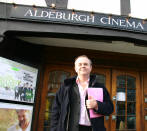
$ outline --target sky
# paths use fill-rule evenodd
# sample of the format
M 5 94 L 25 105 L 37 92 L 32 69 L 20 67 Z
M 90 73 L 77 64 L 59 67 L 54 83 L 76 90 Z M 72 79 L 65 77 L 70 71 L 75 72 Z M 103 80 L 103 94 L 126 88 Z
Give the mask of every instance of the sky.
M 101 13 L 112 14 L 120 15 L 120 0 L 68 0 L 68 9 L 82 10 L 85 11 L 92 11 Z M 130 0 L 131 4 L 131 16 L 137 18 L 146 19 L 147 17 L 147 9 L 146 4 L 147 6 L 147 0 Z M 46 7 L 47 5 L 45 0 L 0 0 L 0 2 L 14 3 L 19 4 L 33 5 Z
M 19 4 L 30 5 L 43 6 L 47 7 L 45 6 L 47 6 L 45 0 L 0 0 L 0 2 L 13 3 Z
M 102 13 L 115 14 L 120 15 L 120 0 L 68 0 L 68 8 L 71 9 L 79 10 L 92 11 Z M 147 0 L 130 0 L 131 4 L 131 16 L 134 17 L 138 18 L 145 19 L 147 18 L 147 9 L 146 4 L 147 6 Z
M 132 13 L 131 11 L 131 16 L 134 17 L 145 19 L 147 18 L 147 0 L 130 0 L 131 2 L 131 9 Z
M 107 13 L 118 14 L 119 16 L 120 12 L 120 0 L 68 0 L 68 8 L 71 9 L 83 10 L 90 11 L 98 12 L 103 13 Z M 114 8 L 110 5 L 114 5 L 115 3 L 115 8 Z

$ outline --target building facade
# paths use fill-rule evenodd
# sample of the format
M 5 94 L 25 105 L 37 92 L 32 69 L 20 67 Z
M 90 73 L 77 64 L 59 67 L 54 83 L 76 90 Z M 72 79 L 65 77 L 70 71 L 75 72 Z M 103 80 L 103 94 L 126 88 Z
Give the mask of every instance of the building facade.
M 4 2 L 6 1 L 0 1 L 0 56 L 24 64 L 37 68 L 39 72 L 38 75 L 34 107 L 33 113 L 32 126 L 32 131 L 45 131 L 50 129 L 50 116 L 51 106 L 56 92 L 60 87 L 65 78 L 75 75 L 74 69 L 73 67 L 76 56 L 85 54 L 91 58 L 94 64 L 93 71 L 99 78 L 99 82 L 106 86 L 111 96 L 115 109 L 112 115 L 105 117 L 105 124 L 108 131 L 147 131 L 147 21 L 144 19 L 134 18 L 127 15 L 130 11 L 129 5 L 126 10 L 121 9 L 124 15 L 118 15 L 99 13 L 92 11 L 84 11 L 67 8 L 68 0 L 46 0 L 44 3 L 36 5 L 34 4 L 30 5 L 19 3 L 12 1 Z M 126 3 L 122 0 L 122 6 Z

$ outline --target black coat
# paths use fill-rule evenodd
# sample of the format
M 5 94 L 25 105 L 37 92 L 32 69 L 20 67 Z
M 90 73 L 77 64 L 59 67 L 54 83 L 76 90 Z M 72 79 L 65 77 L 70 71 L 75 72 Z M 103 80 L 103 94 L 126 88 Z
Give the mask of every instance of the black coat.
M 70 103 L 69 105 L 70 101 L 70 90 L 76 82 L 76 77 L 74 77 L 65 80 L 63 85 L 60 88 L 56 94 L 52 109 L 51 120 L 51 130 L 49 131 L 67 131 L 68 122 L 68 118 L 67 118 L 69 113 Z M 99 114 L 106 115 L 110 115 L 113 111 L 113 105 L 108 92 L 106 88 L 98 83 L 95 75 L 91 75 L 90 78 L 89 88 L 90 87 L 103 88 L 103 102 L 101 102 L 97 101 L 98 105 L 98 111 L 95 111 Z M 91 119 L 90 118 L 93 130 L 94 131 L 105 131 L 104 122 L 104 116 L 96 118 L 94 118 Z

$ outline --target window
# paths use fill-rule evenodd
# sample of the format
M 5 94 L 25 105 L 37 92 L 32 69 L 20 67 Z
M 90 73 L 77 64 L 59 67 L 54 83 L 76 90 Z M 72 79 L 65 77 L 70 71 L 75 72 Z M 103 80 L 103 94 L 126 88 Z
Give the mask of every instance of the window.
M 69 77 L 70 77 L 70 72 L 66 72 L 61 70 L 53 70 L 55 71 L 51 71 L 49 74 L 48 83 L 48 91 L 46 101 L 46 105 L 45 116 L 44 127 L 44 131 L 50 131 L 50 125 L 51 113 L 52 103 L 53 103 L 56 91 L 60 88 L 61 84 L 65 81 L 63 80 Z
M 136 131 L 136 78 L 131 76 L 125 75 L 120 75 L 122 76 L 117 76 L 117 95 L 116 112 L 117 117 L 116 124 L 116 130 L 125 130 L 130 129 L 134 131 Z

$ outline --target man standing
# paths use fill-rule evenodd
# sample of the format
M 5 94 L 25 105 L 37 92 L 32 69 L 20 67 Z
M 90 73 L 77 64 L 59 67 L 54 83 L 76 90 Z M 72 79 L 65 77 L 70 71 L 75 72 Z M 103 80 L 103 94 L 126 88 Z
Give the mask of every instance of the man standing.
M 92 62 L 86 55 L 82 55 L 82 56 L 77 57 L 75 61 L 75 70 L 77 74 L 77 76 L 65 80 L 63 84 L 60 88 L 56 95 L 52 110 L 51 125 L 51 131 L 106 131 L 105 127 L 104 126 L 104 115 L 110 115 L 113 111 L 113 105 L 108 92 L 106 88 L 98 83 L 96 75 L 90 75 L 92 68 Z M 87 89 L 92 87 L 93 88 L 102 88 L 103 90 L 103 102 L 96 100 L 92 97 L 91 98 L 87 100 Z M 96 113 L 101 115 L 101 117 L 91 118 L 89 116 L 89 109 L 91 109 Z

